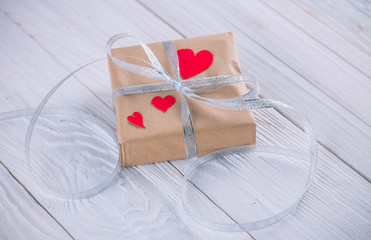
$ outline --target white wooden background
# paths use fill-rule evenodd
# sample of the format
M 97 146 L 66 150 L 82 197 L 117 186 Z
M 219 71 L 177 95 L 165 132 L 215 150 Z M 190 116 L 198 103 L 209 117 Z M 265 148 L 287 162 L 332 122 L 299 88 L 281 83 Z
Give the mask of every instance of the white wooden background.
M 243 70 L 258 76 L 262 89 L 262 96 L 267 96 L 286 102 L 305 113 L 314 125 L 319 143 L 319 164 L 315 180 L 296 211 L 281 222 L 261 230 L 239 233 L 226 233 L 207 230 L 185 219 L 170 203 L 174 199 L 183 174 L 189 163 L 184 161 L 167 162 L 123 169 L 118 181 L 97 197 L 76 201 L 42 197 L 35 194 L 20 152 L 15 150 L 22 139 L 2 135 L 1 140 L 8 143 L 5 148 L 7 154 L 0 155 L 0 239 L 371 239 L 371 19 L 371 4 L 369 0 L 288 0 L 208 1 L 204 0 L 178 1 L 171 0 L 159 1 L 140 0 L 136 1 L 63 1 L 41 0 L 0 0 L 0 112 L 35 107 L 57 81 L 79 66 L 105 55 L 105 43 L 110 36 L 120 32 L 129 32 L 148 42 L 210 34 L 228 31 L 234 31 Z M 274 126 L 285 126 L 291 133 L 298 130 L 294 120 L 279 113 L 264 112 L 257 116 Z M 275 133 L 261 124 L 259 142 L 274 144 Z M 283 144 L 296 144 L 294 140 L 286 139 Z

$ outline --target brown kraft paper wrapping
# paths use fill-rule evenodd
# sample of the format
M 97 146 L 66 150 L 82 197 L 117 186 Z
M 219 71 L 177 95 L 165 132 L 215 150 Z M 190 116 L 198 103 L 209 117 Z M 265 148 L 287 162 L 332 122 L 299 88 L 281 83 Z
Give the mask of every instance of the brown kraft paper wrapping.
M 120 148 L 121 161 L 123 166 L 128 166 L 186 158 L 186 154 L 180 110 L 180 104 L 181 94 L 174 90 L 160 92 L 144 93 L 120 96 L 114 100 L 117 120 L 116 125 L 116 133 Z M 252 111 L 239 111 L 216 108 L 187 98 L 195 130 L 198 157 L 224 148 L 242 145 L 256 144 L 256 125 Z M 192 78 L 198 78 L 222 75 L 231 75 L 241 73 L 239 61 L 234 39 L 233 33 L 229 32 L 214 35 L 174 40 L 176 49 L 188 48 L 193 50 L 195 54 L 201 50 L 208 50 L 213 54 L 214 60 L 210 67 Z M 121 87 L 141 84 L 161 82 L 161 80 L 155 80 L 130 72 L 119 67 L 109 59 L 109 68 L 111 77 L 112 89 Z M 200 94 L 200 96 L 212 98 L 230 98 L 239 96 L 245 93 L 246 87 L 240 83 L 234 83 L 209 92 Z M 140 46 L 131 46 L 112 50 L 113 56 L 135 64 L 146 66 L 145 63 L 132 58 L 122 57 L 117 55 L 126 55 L 138 57 L 149 61 L 143 50 Z M 147 44 L 168 73 L 173 75 L 170 64 L 162 43 L 162 42 Z M 154 107 L 151 103 L 152 98 L 156 96 L 164 97 L 171 94 L 176 100 L 175 104 L 165 113 Z M 143 122 L 145 129 L 130 124 L 126 118 L 134 112 L 140 112 L 143 116 Z

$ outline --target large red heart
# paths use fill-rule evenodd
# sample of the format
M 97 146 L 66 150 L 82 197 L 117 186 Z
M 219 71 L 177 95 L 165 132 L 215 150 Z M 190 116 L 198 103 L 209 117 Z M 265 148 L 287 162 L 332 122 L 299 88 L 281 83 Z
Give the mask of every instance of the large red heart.
M 132 116 L 127 116 L 128 121 L 133 124 L 140 127 L 145 128 L 145 126 L 143 124 L 143 117 L 141 113 L 137 112 L 133 112 Z
M 167 96 L 163 98 L 159 96 L 154 97 L 151 102 L 156 108 L 164 112 L 166 112 L 175 102 L 175 98 L 173 96 L 169 95 L 167 95 Z
M 183 79 L 186 79 L 196 75 L 204 71 L 205 70 L 212 64 L 213 60 L 213 55 L 210 51 L 206 50 L 203 50 L 199 51 L 195 56 L 192 49 L 180 49 L 177 51 L 179 62 L 180 75 L 181 75 Z

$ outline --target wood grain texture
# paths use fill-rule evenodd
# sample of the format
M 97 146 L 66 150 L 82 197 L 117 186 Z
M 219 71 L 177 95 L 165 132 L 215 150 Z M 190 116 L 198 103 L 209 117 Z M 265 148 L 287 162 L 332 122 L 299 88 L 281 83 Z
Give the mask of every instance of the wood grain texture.
M 313 17 L 345 39 L 358 48 L 370 56 L 371 54 L 370 46 L 371 42 L 371 3 L 367 0 L 351 0 L 337 1 L 333 0 L 325 1 L 292 0 L 292 2 L 296 5 L 301 8 Z
M 317 114 L 315 121 L 317 132 L 322 132 L 322 139 L 338 155 L 344 156 L 358 154 L 350 162 L 358 166 L 368 167 L 365 150 L 369 140 L 366 125 L 357 125 L 360 121 L 329 96 L 319 91 L 280 60 L 267 54 L 267 50 L 244 35 L 241 30 L 225 23 L 225 16 L 218 18 L 203 4 L 198 4 L 193 13 L 196 18 L 204 20 L 205 26 L 199 26 L 191 19 L 185 22 L 186 16 L 177 10 L 178 18 L 146 2 L 146 6 L 131 1 L 88 4 L 77 2 L 33 2 L 15 1 L 2 4 L 3 20 L 2 36 L 8 36 L 1 41 L 4 77 L 0 79 L 1 89 L 0 95 L 7 108 L 21 108 L 35 106 L 50 87 L 66 73 L 87 62 L 105 55 L 104 45 L 109 36 L 119 32 L 128 31 L 145 40 L 152 41 L 180 38 L 180 34 L 172 29 L 168 24 L 175 26 L 182 35 L 191 36 L 231 30 L 236 34 L 242 64 L 263 80 L 263 93 L 269 88 L 269 95 L 296 104 L 309 114 Z M 206 230 L 189 220 L 177 203 L 182 176 L 192 161 L 182 160 L 124 168 L 118 181 L 102 193 L 92 198 L 75 201 L 57 199 L 50 196 L 39 196 L 39 201 L 76 239 L 175 239 L 304 239 L 366 239 L 370 235 L 371 211 L 370 183 L 350 168 L 325 148 L 320 145 L 320 162 L 315 181 L 296 212 L 283 221 L 268 228 L 248 233 L 224 233 Z M 302 131 L 276 111 L 256 112 L 259 127 L 259 144 L 270 144 L 298 149 L 303 148 L 303 140 L 296 138 Z M 219 220 L 228 221 L 235 219 L 242 221 L 246 219 L 246 204 L 239 205 L 218 196 L 219 192 L 210 192 L 208 197 L 220 199 L 220 204 L 202 199 L 202 213 Z M 4 163 L 31 192 L 39 193 L 30 179 L 17 145 L 11 144 L 13 139 L 5 138 L 9 143 L 4 154 L 5 158 Z M 341 149 L 345 141 L 340 138 L 348 134 L 352 141 L 358 139 L 353 148 L 345 150 Z M 267 204 L 263 206 L 268 211 L 275 211 L 277 205 L 272 200 L 261 198 Z M 255 166 L 259 169 L 273 169 L 276 165 L 263 161 Z M 215 174 L 216 184 L 237 184 L 238 182 L 222 182 L 224 175 Z M 109 106 L 110 102 L 109 95 L 98 93 L 99 98 Z M 193 7 L 178 3 L 171 6 L 173 10 Z M 149 9 L 161 14 L 163 20 L 150 13 Z M 286 178 L 277 178 L 277 182 L 286 182 Z M 17 126 L 21 129 L 27 126 L 25 122 Z M 364 139 L 361 150 L 357 144 Z M 22 133 L 16 139 L 22 142 Z M 31 84 L 26 83 L 29 78 L 33 79 Z M 287 88 L 294 94 L 287 95 Z M 15 71 L 20 65 L 23 71 Z M 329 110 L 330 116 L 322 115 Z M 204 16 L 203 12 L 209 12 L 208 16 Z
M 6 239 L 72 239 L 68 233 L 45 211 L 13 177 L 4 167 L 1 163 L 0 165 L 0 238 L 5 240 Z
M 371 69 L 370 64 L 370 54 L 359 49 L 357 46 L 351 43 L 336 31 L 335 31 L 325 22 L 313 13 L 318 13 L 318 11 L 311 12 L 306 8 L 300 5 L 300 1 L 288 1 L 284 0 L 282 1 L 263 1 L 266 7 L 273 10 L 280 16 L 298 28 L 301 32 L 305 33 L 308 37 L 313 39 L 327 48 L 342 59 L 347 62 L 349 66 L 355 68 L 365 75 L 370 76 Z M 344 0 L 341 4 L 332 4 L 331 11 L 338 12 L 345 11 L 337 9 L 344 7 Z M 353 21 L 353 17 L 348 16 L 345 18 L 349 21 Z M 370 45 L 369 43 L 365 50 L 368 50 Z M 339 18 L 344 16 L 338 14 Z M 354 3 L 363 1 L 353 1 Z M 318 6 L 321 4 L 312 4 Z M 346 9 L 350 9 L 348 5 Z M 365 21 L 369 21 L 366 18 Z M 357 26 L 357 23 L 353 24 Z M 342 31 L 345 33 L 348 31 Z

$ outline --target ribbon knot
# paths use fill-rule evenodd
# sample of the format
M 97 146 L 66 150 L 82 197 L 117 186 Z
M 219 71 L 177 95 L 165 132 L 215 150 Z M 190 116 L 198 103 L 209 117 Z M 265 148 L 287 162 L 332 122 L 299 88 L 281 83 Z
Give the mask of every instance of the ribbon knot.
M 177 91 L 182 93 L 184 90 L 182 89 L 184 89 L 179 82 L 175 81 L 174 80 L 173 85 L 174 89 Z

